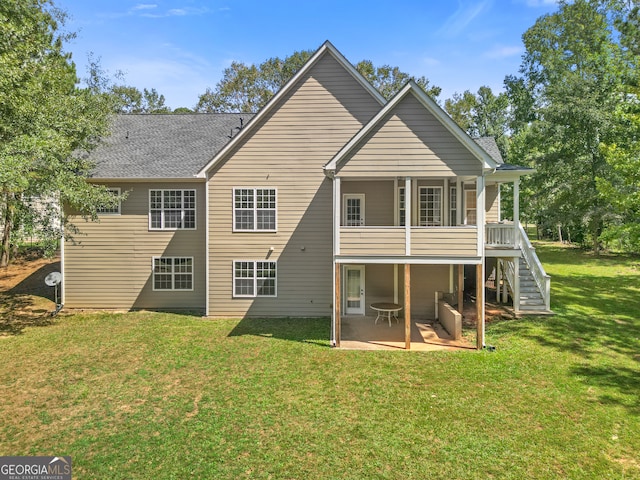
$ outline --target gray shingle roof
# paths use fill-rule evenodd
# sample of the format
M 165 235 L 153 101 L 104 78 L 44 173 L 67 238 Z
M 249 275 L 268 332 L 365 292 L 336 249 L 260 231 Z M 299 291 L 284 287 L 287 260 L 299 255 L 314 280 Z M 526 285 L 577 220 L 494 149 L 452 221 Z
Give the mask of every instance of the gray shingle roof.
M 501 154 L 494 137 L 478 137 L 473 140 L 499 164 L 503 164 L 504 162 Z
M 253 114 L 236 113 L 230 114 L 117 115 L 112 122 L 111 134 L 88 156 L 95 165 L 92 174 L 92 178 L 191 178 L 219 152 L 229 140 L 232 130 L 234 136 L 238 134 L 241 117 L 245 126 Z

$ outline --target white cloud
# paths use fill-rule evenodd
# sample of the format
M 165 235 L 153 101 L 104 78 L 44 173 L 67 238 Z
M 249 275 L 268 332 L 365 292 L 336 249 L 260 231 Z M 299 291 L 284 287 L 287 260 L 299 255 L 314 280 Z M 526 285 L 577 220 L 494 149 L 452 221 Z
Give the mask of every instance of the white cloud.
M 422 59 L 422 63 L 427 66 L 429 67 L 433 67 L 437 66 L 441 64 L 440 60 L 437 59 L 432 57 L 423 57 Z
M 448 37 L 455 37 L 464 31 L 475 18 L 487 10 L 488 10 L 491 5 L 493 0 L 484 0 L 473 2 L 466 0 L 459 0 L 457 10 L 447 19 L 442 27 L 437 32 Z
M 524 3 L 526 6 L 531 7 L 537 8 L 538 7 L 542 7 L 551 6 L 559 3 L 559 0 L 524 0 L 524 2 L 520 1 L 519 3 Z
M 491 59 L 501 59 L 511 57 L 522 54 L 524 50 L 522 46 L 496 46 L 493 48 L 483 53 L 483 57 Z
M 138 4 L 131 9 L 132 11 L 145 10 L 153 9 L 157 8 L 157 5 L 155 4 Z

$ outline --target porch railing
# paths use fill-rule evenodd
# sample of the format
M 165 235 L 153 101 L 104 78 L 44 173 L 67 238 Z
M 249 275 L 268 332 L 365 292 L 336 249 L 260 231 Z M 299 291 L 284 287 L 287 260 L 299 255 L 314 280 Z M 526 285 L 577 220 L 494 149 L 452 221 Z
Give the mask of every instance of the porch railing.
M 485 243 L 488 247 L 516 248 L 517 243 L 514 238 L 515 236 L 514 224 L 504 223 L 500 224 L 487 224 L 485 231 L 486 238 Z

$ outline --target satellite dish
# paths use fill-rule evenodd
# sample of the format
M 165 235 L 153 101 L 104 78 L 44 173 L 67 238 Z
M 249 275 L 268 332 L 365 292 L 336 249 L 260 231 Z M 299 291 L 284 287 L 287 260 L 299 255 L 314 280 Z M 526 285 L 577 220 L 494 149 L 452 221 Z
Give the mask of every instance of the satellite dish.
M 56 271 L 57 272 L 52 272 L 48 274 L 45 278 L 45 284 L 48 286 L 56 286 L 61 283 L 62 279 L 62 275 L 61 273 Z

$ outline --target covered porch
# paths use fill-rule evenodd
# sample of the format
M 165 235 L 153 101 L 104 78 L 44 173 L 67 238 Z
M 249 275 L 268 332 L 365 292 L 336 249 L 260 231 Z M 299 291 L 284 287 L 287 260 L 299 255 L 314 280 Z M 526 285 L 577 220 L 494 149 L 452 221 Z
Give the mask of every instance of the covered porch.
M 332 344 L 337 347 L 351 349 L 382 349 L 431 350 L 466 348 L 482 349 L 484 345 L 484 265 L 481 259 L 467 259 L 458 263 L 392 263 L 391 259 L 373 261 L 361 259 L 357 261 L 338 259 L 335 264 L 334 313 L 332 319 Z M 462 310 L 472 308 L 475 331 L 475 339 L 465 341 L 462 335 Z M 473 304 L 465 300 L 465 270 L 474 277 L 476 288 L 470 294 L 474 297 Z

